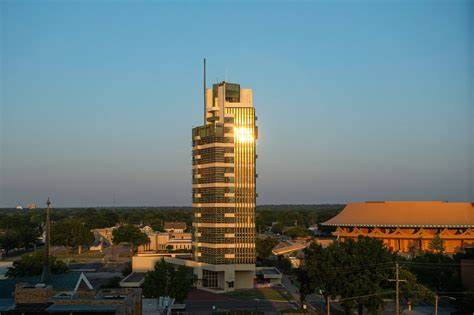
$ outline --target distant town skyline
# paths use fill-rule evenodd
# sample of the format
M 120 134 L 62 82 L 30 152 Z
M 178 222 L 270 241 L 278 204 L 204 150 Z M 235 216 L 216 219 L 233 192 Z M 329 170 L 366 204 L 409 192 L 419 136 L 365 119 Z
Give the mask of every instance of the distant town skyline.
M 0 6 L 0 208 L 33 203 L 42 208 L 49 195 L 55 207 L 122 206 L 191 206 L 190 145 L 191 127 L 202 123 L 202 57 L 208 60 L 208 86 L 224 79 L 252 89 L 259 127 L 257 152 L 258 194 L 257 204 L 307 204 L 373 200 L 431 200 L 474 201 L 474 108 L 474 4 L 468 1 L 362 2 L 256 2 L 224 3 L 205 1 L 199 4 L 147 2 L 72 2 L 1 1 Z

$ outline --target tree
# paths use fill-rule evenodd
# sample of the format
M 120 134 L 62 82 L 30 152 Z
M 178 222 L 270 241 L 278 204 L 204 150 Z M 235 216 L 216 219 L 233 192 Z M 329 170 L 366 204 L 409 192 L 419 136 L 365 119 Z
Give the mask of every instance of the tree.
M 257 238 L 256 241 L 256 250 L 257 258 L 261 260 L 264 260 L 268 258 L 272 253 L 272 249 L 278 244 L 278 240 L 276 238 L 272 237 L 268 237 L 264 238 Z
M 440 253 L 444 252 L 444 243 L 439 234 L 436 234 L 432 240 L 430 241 L 428 246 L 432 251 L 436 253 Z
M 389 266 L 394 262 L 395 257 L 383 244 L 380 240 L 367 237 L 360 237 L 356 240 L 349 239 L 342 242 L 336 242 L 326 248 L 313 243 L 305 250 L 306 260 L 299 273 L 300 283 L 300 290 L 304 296 L 320 290 L 326 299 L 337 296 L 342 299 L 357 296 L 371 295 L 367 297 L 343 301 L 342 305 L 348 314 L 356 307 L 360 315 L 366 309 L 375 315 L 383 304 L 383 293 L 387 291 L 385 287 L 387 278 L 393 273 L 393 267 Z M 381 295 L 372 295 L 377 292 Z
M 282 273 L 286 273 L 287 274 L 292 273 L 292 265 L 290 259 L 284 256 L 278 256 L 278 260 L 276 261 L 275 265 Z
M 53 245 L 61 245 L 79 249 L 78 250 L 78 254 L 82 254 L 82 247 L 86 245 L 90 245 L 94 240 L 94 235 L 82 220 L 74 218 L 69 218 L 56 222 L 52 225 L 52 229 L 51 236 Z
M 191 269 L 184 266 L 180 266 L 176 269 L 172 264 L 166 263 L 163 259 L 156 263 L 153 271 L 149 271 L 145 276 L 145 280 L 143 284 L 143 293 L 146 298 L 158 298 L 161 296 L 169 296 L 176 299 L 179 303 L 185 300 L 194 282 L 194 277 Z
M 418 282 L 416 276 L 408 270 L 400 267 L 400 278 L 406 280 L 400 283 L 400 297 L 405 299 L 408 302 L 414 303 L 422 301 L 432 303 L 434 303 L 434 293 L 429 289 L 423 285 Z
M 123 242 L 127 242 L 130 244 L 130 248 L 131 256 L 133 256 L 136 247 L 149 243 L 150 240 L 146 234 L 140 231 L 138 227 L 131 225 L 127 224 L 119 227 L 114 230 L 112 234 L 113 238 L 113 243 L 118 244 Z
M 172 273 L 171 288 L 170 296 L 174 298 L 179 302 L 183 302 L 187 298 L 188 294 L 192 287 L 194 283 L 194 275 L 191 269 L 184 266 L 180 266 L 175 270 L 174 268 L 174 273 Z
M 459 268 L 454 259 L 441 253 L 425 253 L 422 255 L 417 256 L 411 260 L 409 269 L 421 283 L 431 289 L 439 292 L 446 291 L 455 291 L 463 285 L 460 282 Z
M 82 222 L 78 220 L 72 220 L 71 223 L 71 230 L 72 238 L 73 244 L 72 242 L 73 247 L 77 247 L 78 249 L 79 256 L 82 252 L 82 248 L 83 246 L 92 244 L 94 240 L 94 236 L 90 229 Z
M 281 234 L 283 231 L 283 227 L 282 223 L 278 222 L 274 224 L 273 224 L 271 228 L 271 231 L 276 234 Z
M 7 230 L 3 235 L 0 235 L 0 244 L 1 248 L 5 251 L 5 255 L 7 255 L 9 251 L 18 247 L 18 237 L 16 232 L 11 230 Z
M 2 218 L 1 227 L 4 231 L 2 235 L 0 235 L 0 244 L 2 249 L 4 249 L 6 254 L 12 249 L 21 248 L 28 249 L 35 245 L 41 233 L 40 225 L 32 221 L 31 217 L 27 214 L 20 214 L 16 213 L 13 215 L 9 215 Z
M 41 274 L 43 269 L 43 251 L 38 251 L 34 253 L 22 255 L 20 260 L 14 261 L 12 267 L 9 268 L 6 274 L 6 276 L 10 278 L 32 276 Z M 55 256 L 50 256 L 49 260 L 51 272 L 54 274 L 59 274 L 67 272 L 68 268 L 64 262 L 60 260 L 57 260 Z
M 164 259 L 162 259 L 155 264 L 154 270 L 146 273 L 145 278 L 143 285 L 143 293 L 145 297 L 150 298 L 157 298 L 161 296 L 165 296 L 169 295 L 169 288 L 170 286 L 168 282 L 171 277 L 171 272 L 172 266 L 164 261 Z
M 296 226 L 288 229 L 284 234 L 292 238 L 303 237 L 305 237 L 309 235 L 309 233 L 307 229 L 306 229 L 302 227 Z

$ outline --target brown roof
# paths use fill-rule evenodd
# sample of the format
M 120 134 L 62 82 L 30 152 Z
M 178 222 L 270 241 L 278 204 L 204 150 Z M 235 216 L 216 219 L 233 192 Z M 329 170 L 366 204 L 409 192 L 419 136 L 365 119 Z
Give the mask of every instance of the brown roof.
M 373 226 L 398 227 L 474 227 L 474 203 L 462 202 L 420 201 L 415 202 L 397 201 L 383 201 L 379 202 L 367 202 L 349 203 L 339 214 L 322 224 L 328 226 L 365 226 L 369 227 Z
M 187 227 L 185 222 L 164 222 L 164 229 L 181 229 L 185 230 Z

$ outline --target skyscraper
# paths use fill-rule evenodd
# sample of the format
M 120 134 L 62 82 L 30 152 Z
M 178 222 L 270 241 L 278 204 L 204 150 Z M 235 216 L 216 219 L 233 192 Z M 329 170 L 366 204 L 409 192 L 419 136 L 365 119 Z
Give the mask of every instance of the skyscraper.
M 255 167 L 257 130 L 251 90 L 241 88 L 239 84 L 223 82 L 213 85 L 212 89 L 205 89 L 205 103 L 204 124 L 193 129 L 193 191 L 195 258 L 202 267 L 202 274 L 198 274 L 202 287 L 223 290 L 252 287 L 255 268 L 255 233 L 256 171 Z

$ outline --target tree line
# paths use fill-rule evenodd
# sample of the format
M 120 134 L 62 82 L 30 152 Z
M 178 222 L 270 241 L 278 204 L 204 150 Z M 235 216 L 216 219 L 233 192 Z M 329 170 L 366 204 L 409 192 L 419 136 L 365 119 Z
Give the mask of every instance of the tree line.
M 434 298 L 437 292 L 461 292 L 456 301 L 458 307 L 474 311 L 474 296 L 464 294 L 460 276 L 460 259 L 469 257 L 474 259 L 474 251 L 469 251 L 451 256 L 445 255 L 437 239 L 431 245 L 436 252 L 421 252 L 413 257 L 405 257 L 389 251 L 381 240 L 361 236 L 357 240 L 349 239 L 342 242 L 336 242 L 325 248 L 315 243 L 311 244 L 305 251 L 305 258 L 303 266 L 297 272 L 300 292 L 302 302 L 311 294 L 318 294 L 323 295 L 327 305 L 332 300 L 339 301 L 346 314 L 352 314 L 355 309 L 360 314 L 366 311 L 371 314 L 378 314 L 383 307 L 385 298 L 393 298 L 395 285 L 390 279 L 395 279 L 396 264 L 398 264 L 399 277 L 404 280 L 400 284 L 400 296 L 403 303 L 414 303 L 421 302 L 434 303 Z
M 163 231 L 164 221 L 183 221 L 192 229 L 193 212 L 191 207 L 150 207 L 146 208 L 54 208 L 51 213 L 52 227 L 52 244 L 65 246 L 77 249 L 80 254 L 83 247 L 91 244 L 94 239 L 91 229 L 110 227 L 118 225 L 147 225 L 158 231 Z M 342 209 L 343 205 L 265 205 L 257 207 L 256 216 L 256 223 L 257 231 L 263 232 L 273 227 L 276 233 L 281 233 L 283 228 L 297 223 L 298 227 L 290 229 L 287 233 L 291 236 L 303 236 L 307 234 L 306 227 L 327 220 L 338 213 Z M 26 210 L 0 209 L 0 245 L 7 255 L 12 249 L 30 249 L 38 244 L 38 240 L 43 232 L 45 213 L 44 209 Z

